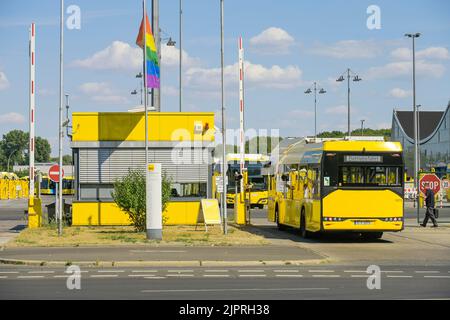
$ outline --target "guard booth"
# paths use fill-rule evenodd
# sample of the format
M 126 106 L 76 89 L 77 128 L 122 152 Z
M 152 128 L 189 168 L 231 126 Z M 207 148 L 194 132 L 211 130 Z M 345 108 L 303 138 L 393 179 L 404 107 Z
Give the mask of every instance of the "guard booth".
M 115 205 L 111 196 L 114 182 L 128 173 L 130 169 L 145 169 L 145 117 L 143 112 L 137 113 L 124 112 L 120 113 L 72 113 L 73 130 L 71 146 L 73 151 L 74 167 L 74 182 L 75 196 L 72 208 L 72 224 L 80 226 L 121 225 L 129 225 L 128 216 Z M 162 215 L 166 225 L 194 225 L 202 221 L 201 200 L 212 197 L 212 169 L 214 145 L 214 113 L 149 113 L 148 121 L 149 135 L 149 163 L 162 163 L 162 171 L 172 182 L 172 197 L 167 209 Z

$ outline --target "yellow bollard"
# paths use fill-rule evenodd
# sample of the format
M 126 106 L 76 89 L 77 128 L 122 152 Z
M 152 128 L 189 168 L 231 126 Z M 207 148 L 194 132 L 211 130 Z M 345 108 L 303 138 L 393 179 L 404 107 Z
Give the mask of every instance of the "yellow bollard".
M 234 214 L 236 221 L 237 225 L 246 225 L 246 212 L 244 194 L 242 193 L 238 193 L 235 195 L 234 208 Z
M 42 203 L 41 199 L 37 198 L 30 198 L 28 202 L 28 228 L 33 229 L 38 228 L 42 226 Z

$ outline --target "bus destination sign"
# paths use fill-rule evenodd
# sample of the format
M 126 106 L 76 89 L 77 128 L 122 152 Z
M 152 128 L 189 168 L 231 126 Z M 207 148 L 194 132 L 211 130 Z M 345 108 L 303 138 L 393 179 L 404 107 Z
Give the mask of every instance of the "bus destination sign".
M 345 162 L 368 163 L 382 163 L 383 161 L 383 157 L 381 156 L 373 156 L 355 155 L 349 155 L 345 156 Z

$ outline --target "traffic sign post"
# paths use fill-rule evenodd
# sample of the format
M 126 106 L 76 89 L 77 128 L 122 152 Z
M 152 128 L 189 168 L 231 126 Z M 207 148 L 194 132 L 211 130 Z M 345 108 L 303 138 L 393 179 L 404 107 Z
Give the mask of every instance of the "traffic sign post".
M 434 174 L 426 174 L 421 177 L 421 178 L 419 182 L 420 192 L 424 194 L 425 195 L 427 185 L 428 187 L 429 185 L 430 189 L 435 193 L 433 194 L 438 194 L 441 189 L 441 182 L 439 178 Z
M 54 166 L 50 167 L 48 174 L 49 174 L 49 177 L 53 182 L 58 183 L 59 183 L 60 166 L 58 165 L 52 165 Z M 62 170 L 62 175 L 64 178 L 64 170 Z
M 60 178 L 60 171 L 62 174 L 62 178 L 64 178 L 64 170 L 58 165 L 53 165 L 49 170 L 48 174 L 50 179 L 54 182 L 55 182 L 55 215 L 59 223 L 58 224 L 60 229 L 62 230 L 62 206 L 59 206 L 59 201 L 63 202 L 62 201 L 62 196 L 60 201 L 58 196 L 59 190 L 59 184 L 61 179 Z

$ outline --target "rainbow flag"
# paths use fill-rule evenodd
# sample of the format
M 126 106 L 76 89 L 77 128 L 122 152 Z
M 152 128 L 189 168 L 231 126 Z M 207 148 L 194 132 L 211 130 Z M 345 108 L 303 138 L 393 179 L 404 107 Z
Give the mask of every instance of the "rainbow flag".
M 160 89 L 160 71 L 159 60 L 156 47 L 154 38 L 149 20 L 146 14 L 146 50 L 145 48 L 146 55 L 146 59 L 147 73 L 146 77 L 147 81 L 147 87 L 149 88 Z M 144 25 L 142 20 L 140 28 L 139 34 L 135 43 L 144 50 Z

